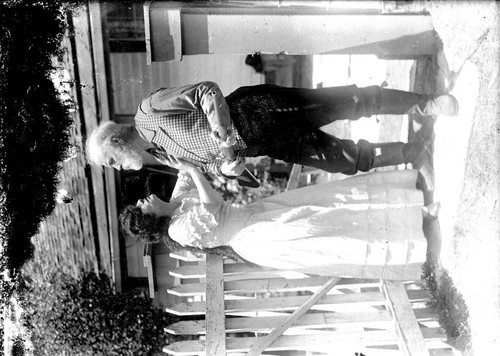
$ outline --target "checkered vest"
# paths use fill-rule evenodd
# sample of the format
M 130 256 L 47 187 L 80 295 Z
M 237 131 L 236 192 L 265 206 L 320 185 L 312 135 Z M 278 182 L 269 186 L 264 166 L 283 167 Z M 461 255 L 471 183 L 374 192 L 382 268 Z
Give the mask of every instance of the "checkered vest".
M 189 111 L 180 114 L 158 115 L 152 115 L 146 114 L 139 108 L 135 117 L 135 126 L 155 132 L 154 136 L 151 142 L 163 148 L 166 152 L 175 156 L 186 158 L 196 163 L 206 164 L 214 160 L 220 156 L 220 150 L 219 145 L 210 137 L 211 129 L 207 118 L 202 110 L 193 111 Z M 245 144 L 232 123 L 232 128 L 236 135 L 236 150 L 247 148 Z

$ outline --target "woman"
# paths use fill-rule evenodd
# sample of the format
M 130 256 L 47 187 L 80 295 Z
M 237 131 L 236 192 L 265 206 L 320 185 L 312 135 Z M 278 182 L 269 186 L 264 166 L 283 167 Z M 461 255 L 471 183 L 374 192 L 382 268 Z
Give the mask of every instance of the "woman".
M 164 163 L 185 172 L 181 174 L 170 202 L 164 202 L 153 195 L 138 202 L 135 210 L 147 215 L 169 220 L 158 228 L 158 232 L 169 236 L 183 246 L 192 246 L 202 249 L 229 246 L 243 259 L 264 267 L 322 275 L 362 278 L 377 278 L 401 280 L 411 280 L 420 279 L 421 264 L 425 261 L 427 244 L 422 231 L 423 215 L 423 194 L 414 188 L 418 172 L 413 170 L 384 172 L 353 177 L 340 181 L 306 187 L 279 194 L 242 207 L 233 206 L 225 202 L 212 188 L 201 172 L 191 164 L 171 156 L 167 156 Z M 130 221 L 131 210 L 122 216 L 122 221 Z M 193 182 L 198 190 L 191 190 Z

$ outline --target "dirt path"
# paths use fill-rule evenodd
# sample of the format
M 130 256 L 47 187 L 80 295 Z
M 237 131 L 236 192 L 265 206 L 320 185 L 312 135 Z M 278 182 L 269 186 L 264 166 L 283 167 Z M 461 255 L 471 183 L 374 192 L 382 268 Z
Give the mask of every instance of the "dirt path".
M 436 29 L 443 42 L 443 52 L 440 58 L 440 84 L 460 101 L 460 115 L 456 118 L 439 117 L 435 123 L 434 160 L 436 184 L 433 200 L 441 202 L 440 222 L 442 238 L 441 263 L 443 270 L 449 274 L 468 307 L 472 341 L 471 352 L 476 355 L 495 354 L 500 351 L 500 217 L 498 201 L 500 194 L 499 184 L 500 168 L 499 75 L 498 5 L 493 2 L 474 2 L 455 1 L 430 3 L 428 7 Z

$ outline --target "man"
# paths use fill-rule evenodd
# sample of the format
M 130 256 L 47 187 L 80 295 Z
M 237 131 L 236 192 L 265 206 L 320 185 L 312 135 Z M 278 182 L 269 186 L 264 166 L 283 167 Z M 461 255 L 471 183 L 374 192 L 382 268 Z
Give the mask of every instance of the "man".
M 318 129 L 336 120 L 346 119 L 353 120 L 378 114 L 389 114 L 393 115 L 415 113 L 423 116 L 442 115 L 455 116 L 458 112 L 458 103 L 452 95 L 425 95 L 373 86 L 362 88 L 354 86 L 313 89 L 287 88 L 271 85 L 259 85 L 240 88 L 225 98 L 216 83 L 202 82 L 197 84 L 173 88 L 161 88 L 146 97 L 139 106 L 135 119 L 135 125 L 121 125 L 106 123 L 94 130 L 87 143 L 89 159 L 95 163 L 118 169 L 140 169 L 142 165 L 154 162 L 159 150 L 195 163 L 203 170 L 227 177 L 239 176 L 245 168 L 245 158 L 265 155 L 286 161 L 314 167 L 330 172 L 338 172 L 351 175 L 359 171 L 368 171 L 372 168 L 411 162 L 415 168 L 419 169 L 429 189 L 433 189 L 433 172 L 429 163 L 430 153 L 426 148 L 416 144 L 398 142 L 373 144 L 361 139 L 356 145 L 353 141 L 336 138 Z M 237 159 L 228 159 L 228 155 Z

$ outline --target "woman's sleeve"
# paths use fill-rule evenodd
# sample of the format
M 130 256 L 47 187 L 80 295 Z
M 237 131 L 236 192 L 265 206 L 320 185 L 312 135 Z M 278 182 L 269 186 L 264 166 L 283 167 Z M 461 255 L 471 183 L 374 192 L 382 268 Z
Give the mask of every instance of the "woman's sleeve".
M 196 187 L 192 179 L 190 174 L 184 171 L 179 171 L 179 172 L 177 176 L 177 180 L 175 185 L 171 196 L 170 201 L 173 201 L 179 198 L 184 195 L 188 192 L 194 189 L 196 189 Z
M 197 240 L 197 235 L 193 233 L 193 230 L 189 223 L 189 219 L 184 213 L 171 221 L 170 225 L 168 229 L 168 234 L 171 238 L 179 243 L 183 246 L 188 246 L 201 247 L 199 242 Z
M 184 198 L 180 210 L 180 214 L 174 217 L 171 222 L 168 231 L 169 235 L 178 242 L 183 245 L 189 245 L 202 248 L 207 247 L 213 247 L 217 239 L 215 232 L 222 218 L 224 204 L 222 200 L 219 202 L 211 204 L 203 204 L 193 203 L 193 198 Z

